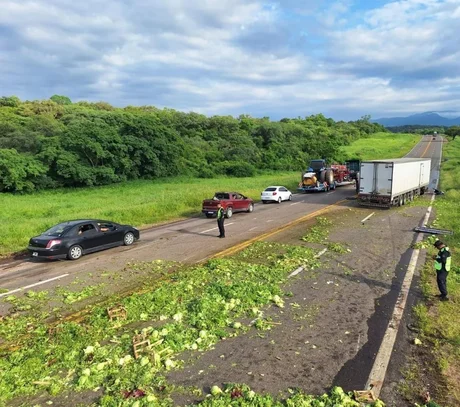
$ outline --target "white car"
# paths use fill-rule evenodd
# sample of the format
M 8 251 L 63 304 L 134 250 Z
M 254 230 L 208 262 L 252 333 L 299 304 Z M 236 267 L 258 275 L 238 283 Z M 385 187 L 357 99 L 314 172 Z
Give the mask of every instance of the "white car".
M 264 204 L 270 201 L 281 203 L 283 201 L 288 201 L 292 200 L 292 194 L 286 187 L 282 186 L 268 186 L 261 194 L 261 199 Z

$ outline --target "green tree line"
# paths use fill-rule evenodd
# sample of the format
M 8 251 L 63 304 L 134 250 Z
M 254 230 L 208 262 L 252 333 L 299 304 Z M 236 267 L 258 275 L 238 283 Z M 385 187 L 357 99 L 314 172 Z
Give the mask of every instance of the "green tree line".
M 302 170 L 311 158 L 336 159 L 340 157 L 339 148 L 359 138 L 385 130 L 381 125 L 371 123 L 368 116 L 353 122 L 335 121 L 320 114 L 302 118 L 283 119 L 279 121 L 242 115 L 237 118 L 230 116 L 207 116 L 195 113 L 186 113 L 169 109 L 159 109 L 151 106 L 116 108 L 105 102 L 91 103 L 83 101 L 73 104 L 68 97 L 55 95 L 48 100 L 22 101 L 14 96 L 0 98 L 0 192 L 25 192 L 40 189 L 102 185 L 140 178 L 152 179 L 161 177 L 183 175 L 206 178 L 220 175 L 241 176 L 253 176 L 257 171 L 272 170 Z
M 439 134 L 444 134 L 449 137 L 453 140 L 458 136 L 460 136 L 460 126 L 449 126 L 451 127 L 443 126 L 437 126 L 415 125 L 405 125 L 403 126 L 386 127 L 388 131 L 395 133 L 411 133 L 423 135 L 436 133 Z
M 445 126 L 440 126 L 418 125 L 404 125 L 400 126 L 391 126 L 386 128 L 391 132 L 396 133 L 411 133 L 423 135 L 428 134 L 433 134 L 435 131 L 439 134 L 444 134 L 449 127 Z

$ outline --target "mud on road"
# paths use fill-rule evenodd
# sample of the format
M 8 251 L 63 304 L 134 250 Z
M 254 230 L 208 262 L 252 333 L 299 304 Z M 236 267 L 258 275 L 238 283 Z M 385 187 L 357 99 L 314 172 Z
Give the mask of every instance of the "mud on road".
M 223 341 L 181 370 L 170 373 L 168 378 L 171 383 L 181 386 L 190 386 L 208 393 L 211 386 L 227 383 L 246 383 L 256 392 L 266 392 L 276 395 L 290 388 L 300 388 L 308 393 L 320 394 L 337 384 L 347 390 L 363 390 L 393 310 L 410 257 L 414 235 L 413 228 L 419 224 L 426 211 L 423 200 L 420 205 L 388 210 L 370 210 L 357 207 L 353 202 L 324 216 L 330 220 L 328 238 L 322 243 L 307 243 L 300 239 L 310 231 L 314 221 L 304 223 L 271 237 L 269 241 L 314 247 L 319 251 L 333 241 L 343 246 L 328 246 L 346 250 L 342 254 L 329 250 L 321 258 L 321 267 L 315 271 L 305 270 L 293 277 L 284 289 L 288 296 L 285 300 L 285 308 L 272 307 L 265 313 L 275 321 L 270 329 L 261 334 L 260 330 L 250 329 L 246 334 Z M 407 332 L 400 332 L 392 357 L 390 369 L 381 395 L 390 407 L 408 405 L 395 391 L 405 359 L 404 354 L 411 338 Z M 200 397 L 182 392 L 175 395 L 175 401 L 179 406 L 198 401 Z M 373 212 L 376 213 L 362 225 L 361 220 Z M 424 262 L 423 255 L 419 259 L 420 265 Z M 405 324 L 401 324 L 401 330 L 405 331 Z

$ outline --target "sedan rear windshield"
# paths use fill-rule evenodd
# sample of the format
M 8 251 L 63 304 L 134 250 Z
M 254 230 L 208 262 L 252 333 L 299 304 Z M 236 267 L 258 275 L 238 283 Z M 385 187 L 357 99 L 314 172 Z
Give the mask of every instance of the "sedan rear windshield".
M 61 236 L 74 226 L 66 223 L 63 224 L 59 224 L 55 226 L 54 226 L 43 233 L 42 235 L 51 236 Z
M 278 189 L 276 188 L 272 187 L 270 188 L 266 188 L 265 191 L 275 191 Z
M 229 194 L 227 193 L 216 193 L 214 198 L 219 199 L 230 199 Z

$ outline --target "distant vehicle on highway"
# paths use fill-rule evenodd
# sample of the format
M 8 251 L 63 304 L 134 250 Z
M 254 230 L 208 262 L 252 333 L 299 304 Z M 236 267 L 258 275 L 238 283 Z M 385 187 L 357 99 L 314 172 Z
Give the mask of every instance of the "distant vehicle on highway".
M 225 216 L 229 218 L 236 212 L 252 212 L 254 209 L 254 203 L 252 199 L 245 196 L 237 192 L 215 192 L 213 199 L 207 199 L 203 200 L 202 205 L 202 211 L 206 216 L 206 217 L 210 218 L 216 215 L 218 210 L 217 206 L 219 202 L 220 203 L 225 212 Z
M 39 235 L 31 238 L 29 242 L 28 250 L 32 257 L 52 259 L 65 258 L 72 260 L 78 260 L 82 255 L 122 245 L 128 246 L 132 244 L 140 238 L 140 231 L 133 227 L 128 225 L 121 225 L 110 221 L 100 220 L 89 219 L 85 220 L 73 220 L 56 225 Z
M 261 201 L 265 204 L 271 201 L 274 202 L 280 203 L 283 201 L 288 201 L 292 200 L 292 193 L 286 187 L 282 186 L 268 186 L 261 194 Z

